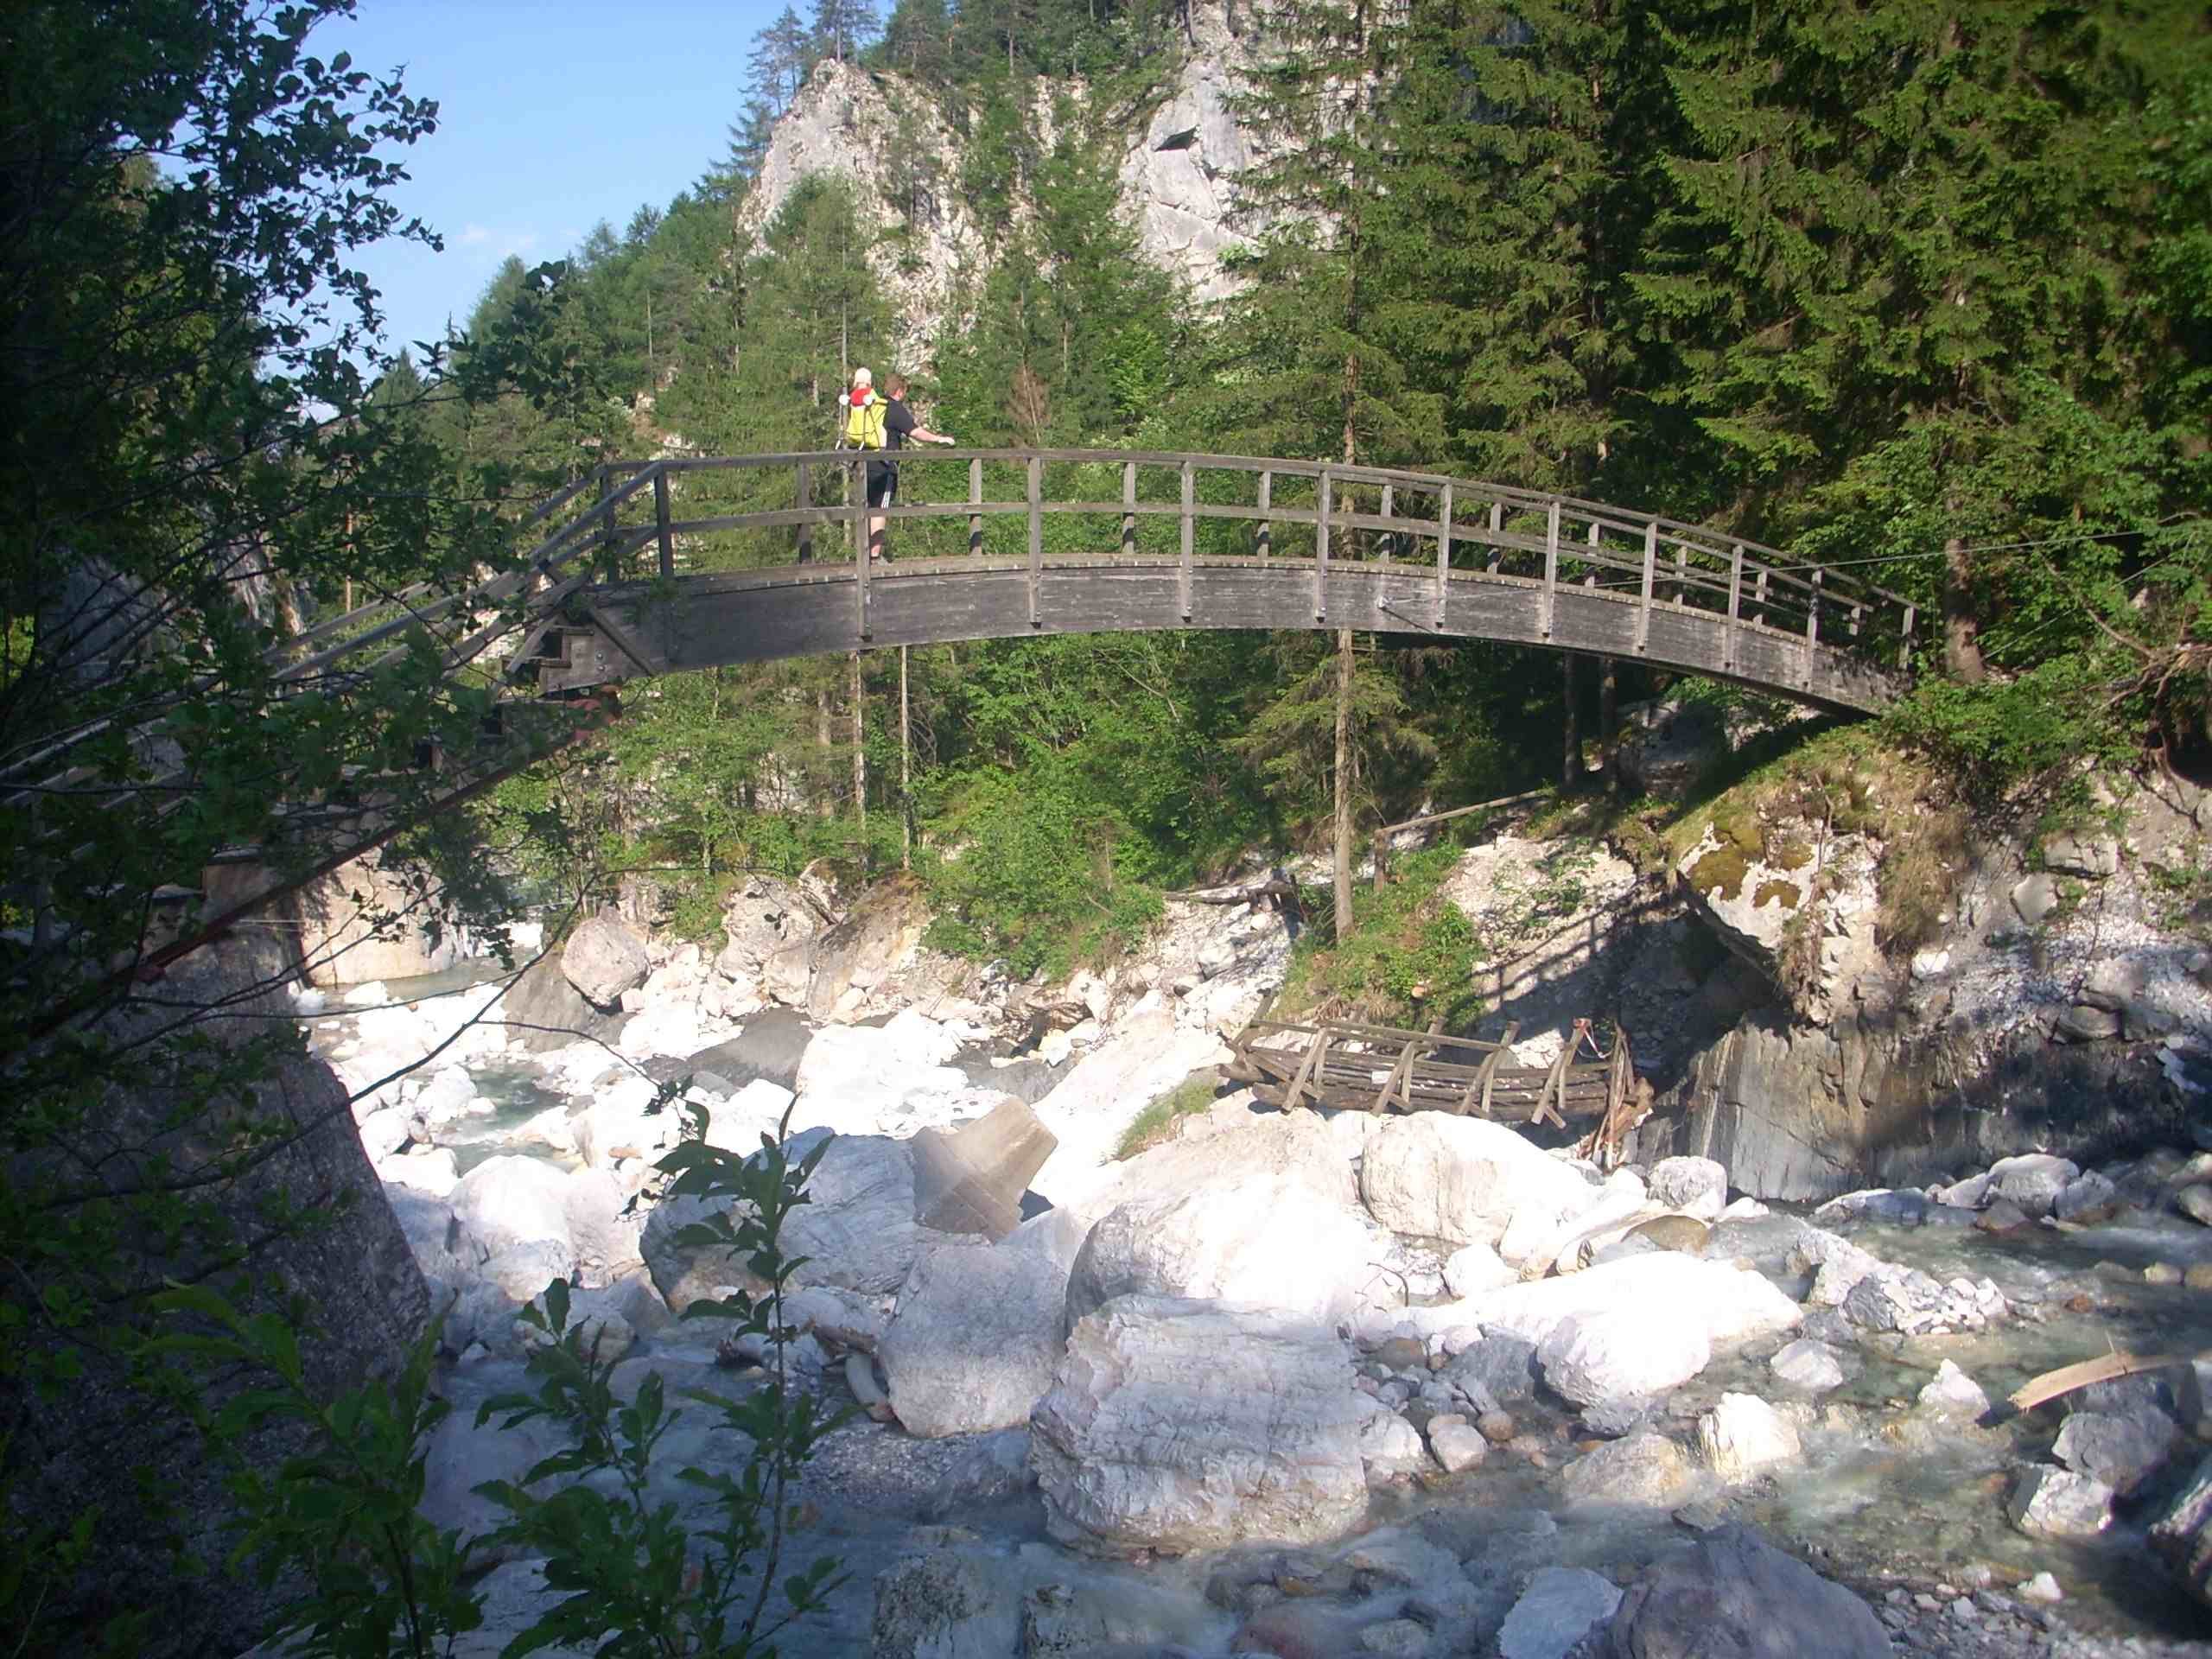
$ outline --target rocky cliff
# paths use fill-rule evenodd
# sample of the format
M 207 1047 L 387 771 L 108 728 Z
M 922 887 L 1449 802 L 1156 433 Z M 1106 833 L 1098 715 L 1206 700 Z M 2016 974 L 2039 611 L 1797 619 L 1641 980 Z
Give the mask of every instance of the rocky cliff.
M 2105 778 L 2065 828 L 1975 822 L 1931 779 L 1878 748 L 1815 740 L 1785 763 L 1715 796 L 1677 819 L 1670 875 L 1693 919 L 1731 955 L 1724 977 L 1752 1004 L 1698 1045 L 1687 1068 L 1662 1083 L 1660 1109 L 1635 1148 L 1639 1158 L 1694 1151 L 1726 1163 L 1734 1185 L 1762 1197 L 1805 1200 L 1875 1184 L 1904 1185 L 2027 1148 L 2089 1149 L 2181 1132 L 2203 1093 L 2199 1069 L 2212 1058 L 2212 963 L 2191 908 L 2202 885 L 2200 819 L 2212 821 L 2212 797 L 2176 779 Z
M 869 234 L 869 265 L 893 308 L 900 358 L 909 368 L 927 363 L 944 334 L 962 325 L 956 310 L 964 282 L 982 276 L 993 254 L 983 228 L 959 189 L 966 143 L 931 88 L 899 74 L 827 60 L 817 67 L 776 127 L 741 225 L 757 236 L 806 176 L 823 173 L 853 183 Z M 1255 146 L 1230 108 L 1239 74 L 1253 60 L 1253 31 L 1230 7 L 1192 6 L 1179 68 L 1160 99 L 1108 137 L 1121 151 L 1122 209 L 1146 257 L 1185 283 L 1200 302 L 1221 298 L 1234 286 L 1222 269 L 1222 254 L 1241 238 L 1230 222 L 1231 182 L 1255 158 Z M 1049 84 L 1040 83 L 1032 127 L 1048 138 L 1054 128 Z M 1058 88 L 1071 94 L 1077 119 L 1086 118 L 1079 89 Z M 1028 210 L 1018 197 L 1017 219 Z

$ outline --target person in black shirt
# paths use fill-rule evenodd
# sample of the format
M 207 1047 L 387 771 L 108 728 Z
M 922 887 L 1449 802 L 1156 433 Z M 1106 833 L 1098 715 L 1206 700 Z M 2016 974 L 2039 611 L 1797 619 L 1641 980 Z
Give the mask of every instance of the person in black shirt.
M 868 504 L 872 509 L 896 505 L 899 464 L 887 455 L 906 447 L 907 442 L 952 445 L 954 437 L 932 431 L 918 424 L 905 401 L 909 385 L 905 376 L 894 373 L 887 377 L 884 390 L 888 400 L 885 417 L 886 457 L 868 460 L 867 480 Z M 874 517 L 870 519 L 869 551 L 871 559 L 884 557 L 885 518 Z

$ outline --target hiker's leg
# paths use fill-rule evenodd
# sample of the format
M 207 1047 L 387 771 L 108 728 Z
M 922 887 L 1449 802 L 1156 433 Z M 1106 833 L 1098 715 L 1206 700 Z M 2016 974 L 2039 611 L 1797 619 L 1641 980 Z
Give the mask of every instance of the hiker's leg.
M 892 475 L 883 463 L 871 461 L 868 467 L 868 505 L 874 509 L 887 505 L 892 486 Z M 883 517 L 873 515 L 869 518 L 867 556 L 872 559 L 881 556 L 887 520 Z

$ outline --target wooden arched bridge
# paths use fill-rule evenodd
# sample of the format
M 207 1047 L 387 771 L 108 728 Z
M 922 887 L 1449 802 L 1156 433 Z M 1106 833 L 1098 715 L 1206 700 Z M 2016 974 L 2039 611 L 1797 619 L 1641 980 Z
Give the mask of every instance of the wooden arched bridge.
M 850 454 L 818 453 L 609 464 L 562 501 L 587 503 L 531 555 L 540 619 L 513 665 L 549 693 L 660 673 L 820 652 L 1067 632 L 1183 629 L 1352 629 L 1503 642 L 1625 658 L 1739 683 L 1809 704 L 1861 713 L 1877 709 L 1899 690 L 1919 619 L 1901 596 L 1726 533 L 1629 509 L 1413 471 L 1213 454 L 1069 450 L 904 451 L 901 493 L 926 499 L 884 513 L 893 563 L 856 557 L 867 534 Z M 735 494 L 739 511 L 678 512 L 694 494 Z M 715 543 L 737 538 L 743 550 L 718 561 Z
M 1921 623 L 1912 603 L 1893 594 L 1724 532 L 1618 506 L 1424 473 L 1297 460 L 1110 450 L 929 450 L 901 453 L 903 504 L 879 515 L 861 504 L 861 455 L 827 452 L 604 463 L 540 506 L 517 527 L 531 544 L 509 569 L 453 592 L 413 588 L 330 618 L 272 648 L 269 661 L 282 690 L 359 697 L 401 652 L 437 652 L 451 683 L 501 696 L 471 753 L 421 757 L 429 778 L 355 777 L 325 798 L 276 804 L 266 844 L 232 848 L 207 873 L 178 871 L 181 915 L 134 967 L 175 957 L 257 909 L 575 739 L 595 690 L 640 677 L 815 653 L 1065 632 L 1185 629 L 1344 629 L 1495 641 L 1633 660 L 1728 680 L 1831 710 L 1872 712 L 1904 688 Z M 39 814 L 41 803 L 67 796 L 103 810 L 170 812 L 190 796 L 190 763 L 164 728 L 127 730 L 128 773 L 111 776 L 90 757 L 112 751 L 118 727 L 104 717 L 67 732 L 0 774 L 0 810 Z M 860 556 L 880 515 L 895 562 Z M 39 908 L 53 878 L 34 874 L 17 880 Z

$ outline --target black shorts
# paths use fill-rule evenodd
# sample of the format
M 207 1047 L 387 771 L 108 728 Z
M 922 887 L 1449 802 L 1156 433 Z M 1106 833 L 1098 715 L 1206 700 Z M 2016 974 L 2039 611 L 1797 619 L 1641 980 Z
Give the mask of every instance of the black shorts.
M 898 470 L 896 462 L 870 460 L 867 470 L 867 503 L 871 508 L 894 505 L 897 493 Z

